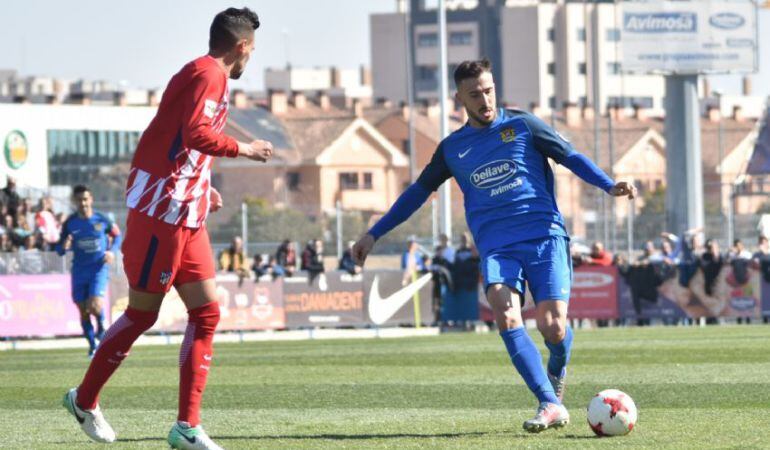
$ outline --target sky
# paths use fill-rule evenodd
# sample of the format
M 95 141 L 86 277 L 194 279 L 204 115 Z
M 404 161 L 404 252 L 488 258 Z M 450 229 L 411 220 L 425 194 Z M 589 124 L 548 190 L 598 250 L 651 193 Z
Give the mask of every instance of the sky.
M 116 83 L 124 82 L 127 87 L 153 88 L 165 86 L 169 78 L 188 61 L 206 52 L 209 26 L 216 13 L 230 6 L 248 6 L 258 13 L 262 25 L 256 34 L 256 48 L 242 79 L 232 83 L 231 87 L 252 90 L 263 90 L 264 69 L 284 67 L 288 59 L 295 67 L 327 67 L 354 68 L 370 64 L 369 14 L 395 11 L 396 0 L 249 0 L 237 3 L 221 0 L 2 0 L 0 7 L 3 25 L 0 29 L 0 69 L 16 69 L 23 75 L 51 76 L 64 79 L 108 80 Z M 760 57 L 760 73 L 753 76 L 754 94 L 770 96 L 770 57 Z M 740 77 L 736 76 L 712 77 L 712 86 L 730 94 L 740 94 Z M 770 9 L 760 10 L 759 26 L 760 42 L 770 46 Z

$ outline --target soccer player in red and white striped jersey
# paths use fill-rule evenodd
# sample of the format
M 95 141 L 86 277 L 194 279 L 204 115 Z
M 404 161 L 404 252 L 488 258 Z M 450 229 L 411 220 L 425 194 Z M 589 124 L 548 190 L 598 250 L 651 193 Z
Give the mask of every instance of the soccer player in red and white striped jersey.
M 220 314 L 215 292 L 213 257 L 205 222 L 208 213 L 222 207 L 221 195 L 211 186 L 211 165 L 214 157 L 243 157 L 263 162 L 272 157 L 272 144 L 266 141 L 240 142 L 222 133 L 227 119 L 229 91 L 227 80 L 241 77 L 254 46 L 254 32 L 259 26 L 258 16 L 247 8 L 230 8 L 216 15 L 210 30 L 209 52 L 184 66 L 170 81 L 164 93 L 155 117 L 142 135 L 134 156 L 127 185 L 126 199 L 129 212 L 123 245 L 124 265 L 129 284 L 129 305 L 125 312 L 107 331 L 80 385 L 65 394 L 64 405 L 73 414 L 89 437 L 100 442 L 113 442 L 116 435 L 98 408 L 98 393 L 129 352 L 134 341 L 155 323 L 165 293 L 174 285 L 187 307 L 189 319 L 179 358 L 180 380 L 178 417 L 167 438 L 172 448 L 195 449 L 220 449 L 200 427 L 200 404 L 213 356 L 212 340 Z

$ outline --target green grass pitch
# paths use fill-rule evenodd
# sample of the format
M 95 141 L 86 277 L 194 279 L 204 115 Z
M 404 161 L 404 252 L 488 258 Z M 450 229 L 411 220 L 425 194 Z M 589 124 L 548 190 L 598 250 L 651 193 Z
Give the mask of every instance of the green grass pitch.
M 602 448 L 770 448 L 770 327 L 758 325 L 697 328 L 638 328 L 577 331 L 565 402 L 573 418 L 566 428 L 529 436 L 520 425 L 533 414 L 537 404 L 514 370 L 497 334 L 456 334 L 424 338 L 341 340 L 230 344 L 219 344 L 204 400 L 203 423 L 210 435 L 226 449 L 369 448 L 419 449 Z M 94 448 L 59 403 L 64 392 L 79 381 L 87 364 L 84 350 L 0 352 L 0 448 L 39 449 Z M 111 449 L 162 448 L 176 412 L 177 384 L 177 347 L 137 347 L 105 389 L 101 403 L 120 440 Z M 618 388 L 633 396 L 640 411 L 637 427 L 628 437 L 596 439 L 586 424 L 585 407 L 595 393 L 606 388 Z

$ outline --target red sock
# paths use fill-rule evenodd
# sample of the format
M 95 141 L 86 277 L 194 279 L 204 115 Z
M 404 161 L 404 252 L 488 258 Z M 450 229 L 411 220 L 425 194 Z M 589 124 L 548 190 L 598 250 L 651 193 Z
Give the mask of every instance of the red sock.
M 158 316 L 158 311 L 142 311 L 128 307 L 125 312 L 106 332 L 77 391 L 77 403 L 79 407 L 89 410 L 95 408 L 98 402 L 98 395 L 104 385 L 119 366 L 124 358 L 128 356 L 130 348 L 137 338 L 154 324 Z
M 213 354 L 213 338 L 215 330 L 220 318 L 219 306 L 217 302 L 210 302 L 204 306 L 188 311 L 189 319 L 184 339 L 180 351 L 180 380 L 178 421 L 188 422 L 193 427 L 198 425 L 200 421 L 200 406 Z

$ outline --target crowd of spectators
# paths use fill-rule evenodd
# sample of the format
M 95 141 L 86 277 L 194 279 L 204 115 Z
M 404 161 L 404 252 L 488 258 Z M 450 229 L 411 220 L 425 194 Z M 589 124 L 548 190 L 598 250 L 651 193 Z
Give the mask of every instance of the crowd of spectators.
M 236 273 L 241 279 L 253 277 L 256 281 L 265 280 L 273 280 L 280 277 L 293 277 L 298 270 L 306 272 L 312 282 L 319 274 L 325 273 L 323 240 L 317 239 L 312 239 L 307 242 L 298 259 L 295 243 L 287 239 L 281 242 L 274 254 L 268 254 L 256 253 L 250 260 L 247 256 L 241 237 L 234 237 L 229 247 L 221 252 L 218 257 L 220 270 L 224 272 Z M 362 267 L 354 262 L 351 252 L 354 242 L 350 241 L 347 248 L 340 259 L 338 269 L 356 275 L 362 272 Z
M 60 229 L 64 218 L 62 214 L 54 214 L 52 198 L 42 197 L 35 206 L 31 198 L 22 198 L 17 190 L 15 179 L 9 177 L 5 187 L 0 190 L 0 252 L 15 252 L 35 249 L 42 251 L 52 251 L 59 238 Z
M 413 281 L 419 276 L 431 273 L 433 285 L 432 294 L 432 307 L 436 323 L 445 329 L 469 329 L 479 317 L 478 300 L 478 287 L 480 282 L 479 261 L 479 254 L 467 232 L 461 235 L 459 248 L 453 248 L 446 235 L 440 235 L 438 244 L 431 253 L 421 248 L 415 239 L 410 239 L 401 258 L 401 267 L 404 274 L 401 283 L 405 285 Z
M 735 239 L 728 251 L 722 251 L 716 239 L 706 239 L 701 228 L 689 230 L 680 236 L 665 232 L 661 234 L 658 246 L 654 241 L 646 241 L 642 248 L 641 254 L 635 257 L 624 254 L 613 255 L 605 249 L 601 242 L 594 242 L 589 251 L 582 251 L 577 245 L 572 248 L 573 265 L 617 266 L 620 274 L 630 286 L 635 309 L 640 312 L 645 301 L 655 303 L 658 299 L 658 288 L 667 281 L 675 278 L 681 287 L 699 293 L 706 302 L 707 323 L 715 323 L 720 305 L 715 302 L 709 305 L 707 300 L 726 295 L 721 289 L 724 285 L 734 287 L 746 285 L 750 276 L 750 269 L 758 270 L 765 281 L 770 283 L 770 244 L 766 236 L 760 235 L 754 252 L 749 251 L 741 239 Z M 738 317 L 738 323 L 751 321 L 748 317 Z M 724 282 L 720 285 L 720 278 L 724 278 Z M 725 273 L 724 268 L 731 268 Z

